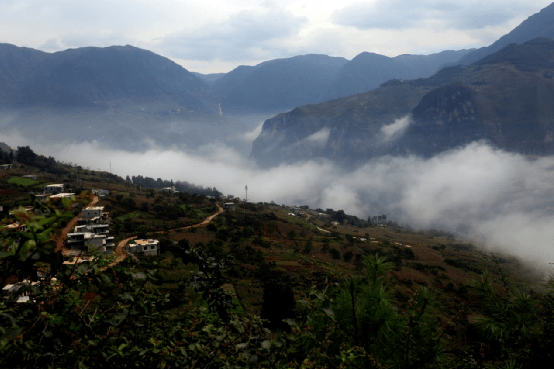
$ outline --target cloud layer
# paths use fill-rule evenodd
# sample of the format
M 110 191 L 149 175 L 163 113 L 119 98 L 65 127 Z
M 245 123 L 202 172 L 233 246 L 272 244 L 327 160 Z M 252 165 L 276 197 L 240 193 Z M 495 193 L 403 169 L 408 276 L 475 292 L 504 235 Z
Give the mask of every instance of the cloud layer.
M 295 15 L 290 12 L 272 6 L 261 10 L 245 10 L 232 15 L 224 20 L 208 24 L 199 29 L 175 33 L 163 39 L 160 44 L 161 48 L 168 53 L 179 58 L 188 59 L 211 60 L 215 59 L 236 61 L 252 59 L 261 60 L 268 58 L 291 55 L 284 40 L 298 33 L 303 24 L 307 23 L 307 18 Z
M 384 157 L 371 161 L 354 171 L 348 172 L 330 162 L 317 163 L 312 161 L 262 170 L 232 148 L 219 143 L 204 146 L 194 153 L 160 148 L 150 143 L 150 149 L 141 153 L 102 149 L 97 142 L 92 142 L 55 147 L 27 141 L 21 136 L 0 134 L 0 140 L 15 145 L 30 145 L 36 152 L 54 156 L 59 160 L 76 163 L 92 169 L 107 169 L 110 161 L 112 171 L 122 176 L 139 175 L 183 181 L 216 188 L 226 194 L 241 196 L 245 184 L 249 187 L 249 198 L 253 201 L 274 201 L 280 204 L 305 204 L 315 208 L 331 208 L 362 217 L 385 214 L 394 221 L 420 229 L 436 228 L 450 231 L 467 230 L 466 235 L 491 247 L 538 262 L 546 268 L 554 259 L 554 158 L 531 159 L 492 148 L 483 143 L 473 143 L 463 148 L 446 152 L 429 160 L 416 157 Z
M 407 0 L 378 0 L 362 2 L 355 0 L 334 1 L 326 0 L 243 1 L 204 0 L 145 0 L 97 1 L 63 0 L 48 2 L 37 0 L 5 0 L 0 3 L 0 42 L 36 48 L 51 52 L 68 48 L 95 46 L 101 47 L 126 44 L 147 49 L 171 58 L 191 70 L 203 72 L 226 72 L 241 64 L 253 65 L 265 60 L 311 53 L 317 53 L 352 58 L 365 50 L 391 56 L 407 53 L 427 53 L 450 49 L 458 49 L 486 46 L 511 30 L 527 17 L 549 4 L 551 0 L 539 0 L 532 2 L 520 0 L 478 2 L 474 0 L 462 2 L 452 0 L 411 2 Z
M 355 27 L 359 29 L 407 29 L 421 27 L 431 24 L 440 24 L 442 28 L 453 28 L 462 30 L 477 29 L 504 24 L 522 13 L 529 12 L 533 8 L 529 3 L 521 2 L 512 2 L 509 6 L 504 2 L 495 0 L 485 2 L 473 0 L 462 2 L 427 0 L 415 2 L 407 0 L 379 0 L 368 3 L 360 3 L 342 8 L 334 12 L 332 18 L 337 24 Z

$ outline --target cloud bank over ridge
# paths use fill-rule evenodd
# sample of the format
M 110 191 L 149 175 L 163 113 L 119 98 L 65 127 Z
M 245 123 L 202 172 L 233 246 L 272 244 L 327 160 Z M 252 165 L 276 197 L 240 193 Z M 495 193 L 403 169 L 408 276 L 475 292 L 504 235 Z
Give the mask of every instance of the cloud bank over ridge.
M 232 148 L 219 143 L 206 145 L 194 152 L 160 148 L 153 143 L 142 153 L 101 148 L 98 142 L 52 146 L 29 141 L 14 132 L 0 135 L 0 140 L 15 146 L 29 145 L 38 153 L 55 156 L 59 160 L 75 163 L 93 169 L 107 170 L 110 161 L 113 172 L 122 176 L 139 175 L 183 181 L 216 188 L 223 193 L 241 196 L 244 186 L 248 184 L 250 201 L 274 201 L 279 204 L 308 205 L 313 208 L 331 208 L 364 218 L 370 215 L 387 214 L 389 218 L 401 224 L 423 229 L 435 228 L 451 231 L 458 229 L 469 230 L 467 236 L 493 247 L 530 260 L 539 261 L 545 267 L 554 260 L 554 158 L 529 158 L 495 149 L 479 142 L 427 159 L 416 157 L 383 157 L 368 162 L 354 171 L 346 171 L 332 163 L 311 161 L 261 170 L 255 164 Z

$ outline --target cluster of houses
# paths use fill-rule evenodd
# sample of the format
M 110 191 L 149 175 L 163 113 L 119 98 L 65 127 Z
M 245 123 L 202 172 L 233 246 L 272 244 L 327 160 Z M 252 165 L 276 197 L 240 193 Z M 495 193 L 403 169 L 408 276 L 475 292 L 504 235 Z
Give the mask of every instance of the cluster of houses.
M 105 254 L 113 254 L 115 250 L 114 238 L 109 236 L 109 224 L 110 222 L 109 213 L 103 211 L 104 206 L 96 206 L 83 209 L 80 217 L 77 222 L 77 224 L 74 228 L 74 232 L 68 234 L 67 244 L 70 249 L 84 251 L 88 252 L 99 251 Z
M 90 253 L 95 251 L 99 251 L 109 255 L 114 254 L 116 246 L 114 242 L 114 237 L 110 237 L 109 232 L 110 220 L 109 213 L 104 212 L 104 206 L 96 206 L 83 209 L 77 224 L 74 228 L 74 232 L 68 234 L 67 244 L 70 249 L 82 251 Z M 160 248 L 159 241 L 154 239 L 138 239 L 127 246 L 127 251 L 136 254 L 141 254 L 147 256 L 156 256 L 160 254 Z

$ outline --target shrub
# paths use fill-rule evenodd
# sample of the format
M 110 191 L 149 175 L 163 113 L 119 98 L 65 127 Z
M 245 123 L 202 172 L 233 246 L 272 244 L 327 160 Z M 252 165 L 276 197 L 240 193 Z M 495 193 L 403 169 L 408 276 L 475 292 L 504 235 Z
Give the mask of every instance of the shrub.
M 329 251 L 329 255 L 330 253 L 332 257 L 337 260 L 340 259 L 340 251 L 334 248 L 331 248 Z

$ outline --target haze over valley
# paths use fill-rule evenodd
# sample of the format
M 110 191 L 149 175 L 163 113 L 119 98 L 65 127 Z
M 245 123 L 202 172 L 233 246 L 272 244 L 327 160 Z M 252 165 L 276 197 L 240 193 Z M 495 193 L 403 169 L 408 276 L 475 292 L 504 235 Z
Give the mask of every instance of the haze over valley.
M 112 170 L 114 174 L 188 181 L 243 198 L 244 185 L 249 185 L 248 201 L 338 209 L 362 218 L 383 213 L 395 222 L 418 229 L 434 229 L 452 232 L 493 249 L 507 252 L 546 265 L 554 259 L 554 4 L 549 5 L 490 43 L 445 51 L 435 49 L 425 54 L 401 54 L 392 56 L 366 51 L 348 57 L 311 52 L 300 55 L 283 55 L 248 65 L 241 65 L 225 73 L 194 73 L 167 57 L 137 46 L 80 47 L 50 52 L 0 43 L 0 141 L 13 146 L 31 146 L 36 152 L 93 169 Z

